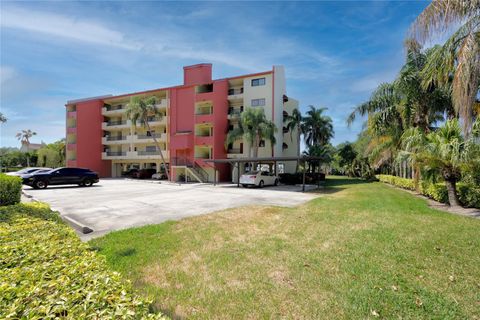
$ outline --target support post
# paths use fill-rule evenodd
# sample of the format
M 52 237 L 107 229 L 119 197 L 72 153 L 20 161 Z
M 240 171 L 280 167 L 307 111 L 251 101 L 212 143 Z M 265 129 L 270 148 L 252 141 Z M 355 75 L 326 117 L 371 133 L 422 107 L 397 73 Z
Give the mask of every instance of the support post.
M 305 168 L 303 169 L 302 182 L 302 192 L 305 192 Z
M 216 186 L 217 182 L 216 184 L 217 178 L 217 172 L 216 167 L 214 162 L 214 176 L 213 178 L 214 182 L 214 186 Z
M 239 184 L 240 178 L 240 162 L 238 162 L 236 163 L 237 169 L 237 189 L 240 185 L 240 182 Z

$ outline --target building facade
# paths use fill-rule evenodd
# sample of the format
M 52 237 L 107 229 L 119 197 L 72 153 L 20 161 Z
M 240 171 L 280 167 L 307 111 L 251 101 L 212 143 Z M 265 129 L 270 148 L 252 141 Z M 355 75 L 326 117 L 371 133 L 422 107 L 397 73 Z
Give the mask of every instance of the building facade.
M 222 79 L 212 80 L 212 64 L 200 64 L 184 67 L 184 81 L 183 85 L 115 96 L 111 95 L 68 101 L 66 107 L 67 166 L 76 167 L 86 167 L 98 172 L 101 177 L 119 177 L 125 171 L 132 168 L 142 169 L 151 168 L 162 171 L 160 156 L 153 138 L 154 136 L 159 143 L 172 180 L 196 180 L 204 182 L 211 181 L 230 181 L 235 178 L 236 172 L 227 164 L 214 165 L 207 160 L 249 157 L 251 148 L 246 142 L 241 139 L 230 145 L 224 146 L 228 131 L 238 126 L 240 115 L 246 108 L 262 108 L 268 119 L 274 122 L 277 128 L 275 145 L 271 146 L 269 141 L 260 141 L 258 157 L 297 156 L 296 132 L 288 132 L 285 127 L 284 118 L 298 107 L 298 101 L 287 97 L 284 68 L 276 65 L 269 71 Z M 160 114 L 148 118 L 150 131 L 139 123 L 133 125 L 126 116 L 125 109 L 132 96 L 156 97 L 156 107 Z M 280 171 L 291 172 L 295 171 L 295 163 L 280 164 Z

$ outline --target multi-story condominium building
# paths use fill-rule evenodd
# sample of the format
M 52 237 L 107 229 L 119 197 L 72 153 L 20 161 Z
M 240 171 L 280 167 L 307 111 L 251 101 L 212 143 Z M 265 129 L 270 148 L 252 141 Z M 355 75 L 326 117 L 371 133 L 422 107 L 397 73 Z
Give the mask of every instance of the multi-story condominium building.
M 277 128 L 275 145 L 271 146 L 269 141 L 260 141 L 258 157 L 274 157 L 297 156 L 297 142 L 296 132 L 290 133 L 285 127 L 284 118 L 298 107 L 298 101 L 286 96 L 286 89 L 284 68 L 276 65 L 269 71 L 216 80 L 212 80 L 212 64 L 200 64 L 184 67 L 184 84 L 176 86 L 115 96 L 111 95 L 68 101 L 66 107 L 67 166 L 86 167 L 96 171 L 103 177 L 119 177 L 122 172 L 132 168 L 154 168 L 161 172 L 161 158 L 154 142 L 153 135 L 159 141 L 172 181 L 188 177 L 192 180 L 211 181 L 215 178 L 219 181 L 235 180 L 236 172 L 229 164 L 216 164 L 214 169 L 209 159 L 221 159 L 250 157 L 250 145 L 241 139 L 225 147 L 227 133 L 238 125 L 241 113 L 248 108 L 262 108 L 268 119 L 274 122 Z M 133 125 L 124 112 L 132 96 L 148 97 L 155 96 L 160 115 L 148 117 L 150 132 L 140 124 Z M 295 170 L 295 162 L 278 164 L 280 171 L 291 172 Z M 246 170 L 243 165 L 240 172 Z

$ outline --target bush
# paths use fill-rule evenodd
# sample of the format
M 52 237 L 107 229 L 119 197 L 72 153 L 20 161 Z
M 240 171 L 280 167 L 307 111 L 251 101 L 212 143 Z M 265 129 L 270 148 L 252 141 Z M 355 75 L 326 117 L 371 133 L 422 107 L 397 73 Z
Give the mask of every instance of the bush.
M 445 184 L 439 183 L 434 184 L 423 181 L 422 180 L 421 186 L 422 184 L 422 194 L 432 199 L 442 203 L 449 203 L 448 198 L 448 193 Z
M 413 180 L 394 176 L 390 175 L 378 175 L 376 176 L 379 180 L 379 181 L 388 183 L 402 188 L 414 191 L 415 189 L 415 185 Z
M 292 174 L 293 173 L 287 173 L 279 174 L 279 181 L 284 184 L 289 185 L 302 184 L 303 182 L 303 173 L 300 172 Z M 325 181 L 325 174 L 323 173 L 310 173 L 310 172 L 305 174 L 305 183 L 308 184 L 316 184 L 320 181 Z
M 457 191 L 460 202 L 465 206 L 468 207 L 480 208 L 480 187 L 470 184 L 465 184 L 461 183 L 457 185 Z
M 20 202 L 21 197 L 22 183 L 22 178 L 14 176 L 9 176 L 4 174 L 0 174 L 0 206 L 12 205 Z
M 463 206 L 468 207 L 480 208 L 480 187 L 472 184 L 462 183 L 457 183 L 457 195 Z M 442 203 L 448 203 L 448 193 L 444 183 L 439 183 L 433 184 L 423 180 L 420 184 L 420 192 L 424 195 L 432 199 Z M 379 181 L 388 183 L 409 190 L 415 190 L 413 179 L 408 179 L 387 175 L 376 175 Z
M 162 315 L 149 313 L 149 303 L 133 294 L 130 284 L 122 280 L 119 273 L 109 271 L 104 258 L 96 254 L 86 243 L 82 243 L 71 228 L 64 224 L 45 204 L 19 204 L 0 208 L 0 280 L 0 318 L 25 319 L 67 318 L 72 319 L 160 319 Z

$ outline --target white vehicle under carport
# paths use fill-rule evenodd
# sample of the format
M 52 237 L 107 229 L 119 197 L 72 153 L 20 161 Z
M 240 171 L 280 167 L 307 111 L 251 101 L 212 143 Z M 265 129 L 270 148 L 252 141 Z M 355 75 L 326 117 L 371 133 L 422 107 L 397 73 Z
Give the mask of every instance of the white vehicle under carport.
M 243 187 L 254 186 L 262 187 L 272 185 L 277 186 L 279 182 L 279 177 L 274 174 L 272 174 L 266 171 L 255 171 L 242 174 L 240 178 L 240 183 Z

